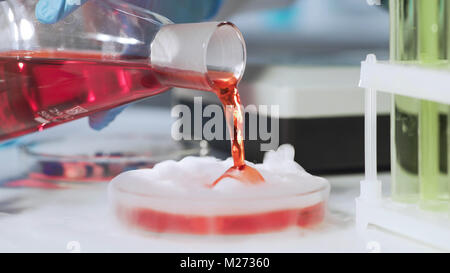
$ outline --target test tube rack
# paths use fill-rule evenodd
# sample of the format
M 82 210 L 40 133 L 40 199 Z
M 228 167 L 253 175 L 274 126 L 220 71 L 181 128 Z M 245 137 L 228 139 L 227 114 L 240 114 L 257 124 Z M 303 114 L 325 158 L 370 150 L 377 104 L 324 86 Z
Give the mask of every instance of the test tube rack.
M 360 184 L 360 195 L 356 200 L 356 229 L 362 235 L 375 231 L 401 237 L 439 249 L 450 251 L 450 217 L 448 212 L 435 212 L 420 210 L 418 205 L 393 202 L 388 196 L 382 196 L 382 183 L 377 179 L 376 138 L 376 123 L 377 115 L 376 108 L 377 104 L 376 99 L 377 92 L 384 92 L 444 103 L 450 105 L 450 70 L 443 70 L 404 63 L 395 63 L 387 61 L 377 61 L 375 54 L 369 54 L 364 62 L 362 60 L 359 86 L 365 89 L 365 178 Z

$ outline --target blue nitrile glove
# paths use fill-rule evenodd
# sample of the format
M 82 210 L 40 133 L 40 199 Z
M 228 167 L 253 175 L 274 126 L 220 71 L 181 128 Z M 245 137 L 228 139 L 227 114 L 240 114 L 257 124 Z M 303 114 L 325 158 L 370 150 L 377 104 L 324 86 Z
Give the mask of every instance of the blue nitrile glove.
M 36 16 L 39 21 L 43 23 L 50 24 L 55 23 L 60 20 L 64 18 L 72 12 L 78 8 L 88 0 L 40 0 L 36 6 Z
M 100 130 L 104 128 L 116 118 L 116 116 L 120 114 L 128 105 L 124 105 L 124 106 L 117 107 L 113 109 L 106 111 L 102 111 L 97 113 L 90 116 L 89 117 L 89 123 L 90 127 L 96 130 Z
M 148 9 L 165 16 L 177 23 L 188 22 L 196 22 L 211 18 L 217 13 L 222 1 L 222 0 L 189 0 L 184 1 L 170 0 L 127 0 L 126 2 Z M 50 24 L 59 21 L 84 4 L 88 0 L 39 0 L 35 11 L 37 19 L 41 22 Z M 126 106 L 122 106 L 115 109 L 94 114 L 89 117 L 89 123 L 90 127 L 96 130 L 100 130 L 106 127 L 119 114 L 124 110 Z

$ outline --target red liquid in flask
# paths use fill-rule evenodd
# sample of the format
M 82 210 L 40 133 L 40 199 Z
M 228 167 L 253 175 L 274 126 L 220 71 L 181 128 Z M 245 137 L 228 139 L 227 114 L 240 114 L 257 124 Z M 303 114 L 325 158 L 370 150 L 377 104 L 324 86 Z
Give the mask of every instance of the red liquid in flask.
M 161 85 L 155 74 L 145 60 L 129 62 L 119 59 L 102 60 L 102 56 L 97 54 L 74 52 L 40 51 L 14 51 L 12 52 L 0 53 L 0 140 L 3 140 L 40 130 L 101 111 L 105 110 L 165 91 L 167 87 Z

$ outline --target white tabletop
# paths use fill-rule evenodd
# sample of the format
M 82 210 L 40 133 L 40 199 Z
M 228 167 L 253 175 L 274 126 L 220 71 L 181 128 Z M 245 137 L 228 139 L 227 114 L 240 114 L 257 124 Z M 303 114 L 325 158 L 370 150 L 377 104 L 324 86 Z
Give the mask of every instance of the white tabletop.
M 399 237 L 389 236 L 380 241 L 372 238 L 365 238 L 357 235 L 354 222 L 355 208 L 355 199 L 359 194 L 359 182 L 362 178 L 362 174 L 354 175 L 328 176 L 332 188 L 329 203 L 329 214 L 323 226 L 314 230 L 299 230 L 270 235 L 218 237 L 161 236 L 137 234 L 126 230 L 116 223 L 108 211 L 107 192 L 107 183 L 91 185 L 76 189 L 52 190 L 25 188 L 0 188 L 0 252 L 68 252 L 80 250 L 82 252 L 369 252 L 373 250 L 373 243 L 377 244 L 379 250 L 383 252 L 413 251 L 434 251 L 434 250 Z M 153 128 L 169 131 L 171 123 L 169 112 L 164 110 L 145 111 L 133 109 L 129 109 L 115 121 L 114 125 L 100 134 L 110 133 L 130 126 L 137 130 L 142 127 L 139 117 L 148 116 L 145 120 Z M 20 158 L 12 148 L 0 150 L 0 157 L 2 178 L 20 168 Z M 88 130 L 85 119 L 50 130 L 33 138 L 59 134 L 98 134 Z M 380 175 L 385 189 L 389 188 L 389 174 Z

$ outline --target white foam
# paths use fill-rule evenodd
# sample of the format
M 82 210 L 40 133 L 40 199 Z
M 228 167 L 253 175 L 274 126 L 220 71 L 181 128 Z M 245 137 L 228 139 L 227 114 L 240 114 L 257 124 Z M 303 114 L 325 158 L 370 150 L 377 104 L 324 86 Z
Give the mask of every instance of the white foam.
M 208 187 L 229 168 L 233 163 L 231 158 L 223 161 L 213 157 L 187 157 L 179 161 L 165 161 L 155 165 L 153 169 L 136 170 L 123 173 L 113 179 L 109 192 L 125 206 L 143 206 L 155 209 L 179 213 L 199 213 L 206 214 L 229 213 L 243 213 L 274 209 L 299 208 L 316 204 L 327 198 L 329 189 L 329 184 L 325 179 L 308 174 L 303 168 L 294 161 L 295 152 L 293 146 L 285 144 L 279 147 L 277 151 L 271 151 L 266 153 L 262 164 L 254 164 L 247 162 L 247 164 L 257 169 L 265 179 L 265 183 L 256 185 L 248 185 L 228 177 L 221 181 L 214 187 Z

